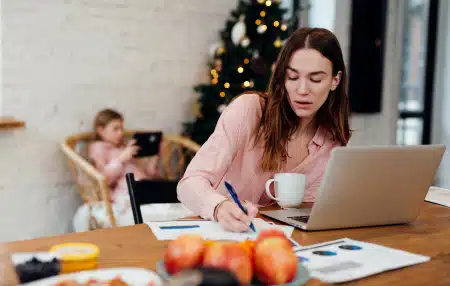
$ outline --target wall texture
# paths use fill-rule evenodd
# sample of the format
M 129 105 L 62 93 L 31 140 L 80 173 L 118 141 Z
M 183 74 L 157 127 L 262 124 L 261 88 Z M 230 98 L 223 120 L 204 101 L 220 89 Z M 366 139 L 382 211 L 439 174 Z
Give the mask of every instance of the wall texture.
M 231 9 L 236 6 L 236 1 L 222 0 L 169 0 L 114 0 L 102 1 L 48 0 L 44 1 L 26 0 L 4 0 L 2 4 L 3 36 L 3 115 L 13 115 L 27 122 L 27 129 L 0 133 L 0 241 L 23 239 L 66 232 L 70 229 L 72 216 L 80 202 L 74 189 L 68 167 L 59 149 L 59 145 L 63 138 L 73 133 L 89 130 L 95 112 L 104 107 L 115 107 L 125 114 L 126 125 L 131 128 L 161 129 L 166 132 L 179 132 L 183 121 L 190 117 L 190 105 L 196 96 L 192 89 L 193 85 L 205 79 L 208 71 L 206 67 L 209 45 L 218 40 L 218 31 L 222 29 Z

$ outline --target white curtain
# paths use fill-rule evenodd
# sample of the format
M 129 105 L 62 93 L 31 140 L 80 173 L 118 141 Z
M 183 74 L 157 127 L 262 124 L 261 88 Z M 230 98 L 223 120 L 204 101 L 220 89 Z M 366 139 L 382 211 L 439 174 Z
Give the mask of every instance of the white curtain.
M 447 150 L 439 169 L 437 177 L 437 185 L 446 188 L 450 188 L 450 18 L 450 5 L 448 1 L 439 1 L 440 5 L 439 10 L 437 46 L 434 91 L 433 112 L 433 116 L 432 133 L 433 143 L 446 144 Z

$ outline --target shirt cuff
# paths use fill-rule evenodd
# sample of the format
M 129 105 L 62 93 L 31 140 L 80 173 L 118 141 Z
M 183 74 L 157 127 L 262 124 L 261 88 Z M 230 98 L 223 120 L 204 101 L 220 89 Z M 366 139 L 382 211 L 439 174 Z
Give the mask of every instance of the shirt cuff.
M 208 198 L 203 202 L 203 205 L 201 211 L 201 216 L 206 219 L 214 220 L 214 211 L 216 206 L 223 201 L 227 199 L 228 198 L 216 192 L 212 192 Z

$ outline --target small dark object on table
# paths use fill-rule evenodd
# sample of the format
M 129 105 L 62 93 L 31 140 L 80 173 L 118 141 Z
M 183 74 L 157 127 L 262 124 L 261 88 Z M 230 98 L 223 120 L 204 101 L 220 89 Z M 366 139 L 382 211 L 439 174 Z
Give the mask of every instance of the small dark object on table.
M 167 286 L 188 286 L 186 285 L 193 286 L 239 286 L 240 284 L 234 274 L 229 271 L 222 269 L 210 267 L 202 267 L 190 270 L 186 270 L 173 277 L 174 278 L 167 282 Z
M 36 280 L 58 275 L 59 275 L 61 270 L 60 261 L 55 258 L 50 261 L 41 261 L 35 257 L 23 263 L 16 265 L 15 268 L 17 275 L 19 279 L 20 283 L 24 283 L 31 282 Z

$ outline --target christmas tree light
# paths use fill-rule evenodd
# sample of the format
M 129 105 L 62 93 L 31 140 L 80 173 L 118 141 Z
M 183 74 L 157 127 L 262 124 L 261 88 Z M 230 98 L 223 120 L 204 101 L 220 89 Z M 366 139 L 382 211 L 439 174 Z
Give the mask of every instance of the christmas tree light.
M 285 40 L 293 30 L 292 22 L 287 20 L 284 16 L 287 10 L 281 7 L 278 0 L 240 0 L 236 9 L 231 12 L 231 16 L 226 23 L 225 27 L 220 33 L 221 39 L 209 49 L 212 58 L 209 64 L 210 79 L 207 83 L 197 85 L 195 89 L 200 95 L 194 109 L 195 120 L 185 124 L 185 130 L 184 135 L 190 137 L 199 144 L 203 144 L 212 133 L 222 112 L 233 99 L 245 91 L 252 90 L 263 92 L 266 90 L 272 71 L 272 67 Z

